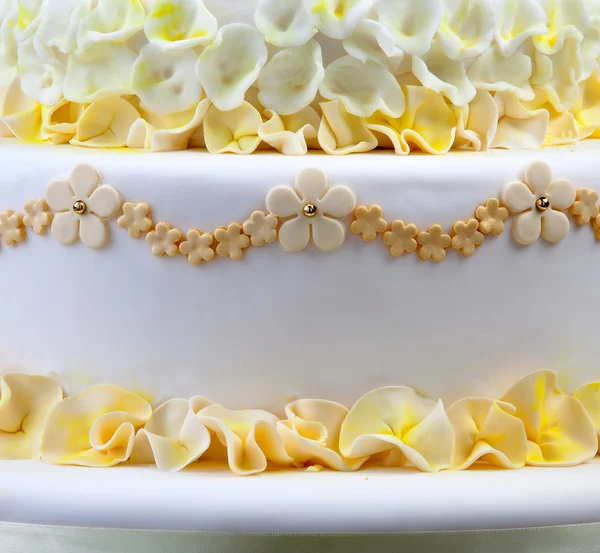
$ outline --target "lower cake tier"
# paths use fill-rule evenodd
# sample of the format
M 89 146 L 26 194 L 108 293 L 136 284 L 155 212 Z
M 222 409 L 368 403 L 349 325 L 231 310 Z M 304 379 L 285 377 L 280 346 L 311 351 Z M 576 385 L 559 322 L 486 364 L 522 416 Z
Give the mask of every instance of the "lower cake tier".
M 114 384 L 152 398 L 152 403 L 199 394 L 232 408 L 264 408 L 281 415 L 285 404 L 297 398 L 320 398 L 351 406 L 366 391 L 386 385 L 410 386 L 446 405 L 467 396 L 500 398 L 520 377 L 539 369 L 553 369 L 566 392 L 600 376 L 595 290 L 600 272 L 600 249 L 597 198 L 591 191 L 600 188 L 600 141 L 589 140 L 576 146 L 522 152 L 458 153 L 439 158 L 418 155 L 400 159 L 384 153 L 342 159 L 314 154 L 295 159 L 266 153 L 248 157 L 215 156 L 195 151 L 155 154 L 25 144 L 0 141 L 0 230 L 4 229 L 0 249 L 0 373 L 52 374 L 70 395 L 98 383 Z

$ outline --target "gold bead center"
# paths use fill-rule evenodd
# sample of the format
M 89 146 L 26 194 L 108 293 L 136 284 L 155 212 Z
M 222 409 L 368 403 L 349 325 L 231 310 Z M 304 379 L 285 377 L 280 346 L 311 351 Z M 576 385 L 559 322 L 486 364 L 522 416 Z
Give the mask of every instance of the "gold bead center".
M 548 198 L 544 196 L 542 196 L 537 199 L 536 204 L 537 209 L 542 212 L 547 210 L 550 206 L 550 203 Z
M 78 200 L 74 202 L 73 206 L 73 210 L 76 214 L 81 215 L 82 215 L 86 212 L 87 208 L 86 203 L 80 200 Z
M 303 209 L 303 213 L 305 216 L 310 218 L 315 216 L 318 212 L 318 209 L 316 205 L 311 203 L 307 203 L 304 207 Z

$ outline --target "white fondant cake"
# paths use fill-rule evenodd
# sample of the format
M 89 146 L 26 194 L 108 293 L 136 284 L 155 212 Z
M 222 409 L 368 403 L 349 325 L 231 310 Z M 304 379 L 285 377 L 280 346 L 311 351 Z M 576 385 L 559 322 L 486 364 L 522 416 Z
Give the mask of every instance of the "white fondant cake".
M 595 0 L 61 0 L 5 0 L 0 7 L 0 490 L 0 543 L 29 545 L 37 524 L 196 532 L 466 532 L 600 522 L 592 489 L 580 484 L 596 474 L 600 431 L 600 376 L 595 303 L 600 234 L 600 4 Z M 39 530 L 70 553 L 79 539 L 77 529 Z M 153 552 L 151 534 L 139 534 L 128 550 Z M 156 514 L 147 484 L 153 479 L 167 514 Z M 212 509 L 209 517 L 185 514 L 198 507 L 198 489 Z M 98 479 L 78 467 L 116 467 Z M 241 477 L 267 472 L 246 485 L 224 473 L 225 467 Z M 315 507 L 314 487 L 323 485 L 330 497 Z M 410 501 L 401 506 L 390 494 L 393 482 Z M 559 467 L 573 467 L 556 488 Z M 428 480 L 408 471 L 443 473 Z M 482 549 L 491 537 L 477 533 Z

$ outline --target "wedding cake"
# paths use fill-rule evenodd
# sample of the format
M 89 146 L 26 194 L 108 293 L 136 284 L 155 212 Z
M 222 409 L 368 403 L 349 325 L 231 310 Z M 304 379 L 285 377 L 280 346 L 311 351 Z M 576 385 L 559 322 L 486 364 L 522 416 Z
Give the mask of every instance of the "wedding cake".
M 460 551 L 583 551 L 600 537 L 598 438 L 600 431 L 600 379 L 597 296 L 600 259 L 600 0 L 0 0 L 0 521 L 0 539 L 10 553 L 30 551 L 34 542 L 61 551 L 140 551 L 189 550 L 223 551 L 309 550 L 320 533 L 347 551 L 403 546 L 407 552 L 443 544 Z

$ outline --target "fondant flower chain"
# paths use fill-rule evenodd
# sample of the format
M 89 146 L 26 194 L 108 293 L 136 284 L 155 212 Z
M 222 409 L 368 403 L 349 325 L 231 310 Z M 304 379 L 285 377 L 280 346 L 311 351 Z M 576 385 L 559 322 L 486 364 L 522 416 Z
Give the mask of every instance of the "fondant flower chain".
M 61 386 L 49 377 L 10 374 L 0 378 L 0 459 L 42 459 L 51 464 L 109 467 L 126 462 L 134 464 L 155 464 L 162 471 L 178 471 L 205 458 L 223 460 L 237 475 L 249 475 L 265 471 L 269 463 L 278 466 L 320 470 L 325 467 L 339 471 L 356 471 L 368 461 L 381 466 L 410 466 L 425 472 L 468 469 L 476 463 L 486 463 L 505 469 L 516 469 L 526 466 L 574 466 L 587 461 L 597 455 L 600 435 L 600 383 L 591 383 L 579 388 L 570 397 L 558 389 L 555 372 L 541 370 L 525 376 L 500 399 L 468 398 L 458 401 L 447 408 L 409 387 L 393 386 L 376 389 L 364 395 L 349 409 L 335 402 L 311 399 L 299 400 L 285 406 L 285 420 L 263 410 L 230 410 L 201 396 L 184 399 L 170 399 L 155 409 L 141 396 L 110 385 L 96 385 L 80 393 L 64 398 Z
M 103 184 L 101 174 L 93 167 L 84 163 L 75 167 L 69 179 L 56 179 L 49 184 L 45 199 L 28 201 L 24 208 L 26 215 L 7 210 L 0 214 L 0 235 L 7 246 L 15 246 L 25 240 L 28 227 L 38 234 L 44 234 L 49 227 L 56 240 L 65 245 L 72 244 L 79 239 L 90 248 L 104 248 L 110 237 L 108 222 L 111 218 L 133 238 L 145 236 L 153 255 L 171 257 L 185 254 L 191 265 L 198 266 L 220 257 L 241 260 L 249 247 L 261 247 L 277 241 L 286 252 L 298 252 L 307 248 L 311 242 L 323 252 L 336 252 L 343 244 L 347 236 L 344 220 L 352 215 L 350 230 L 370 243 L 380 238 L 395 258 L 415 252 L 421 260 L 443 261 L 451 248 L 467 257 L 472 256 L 488 237 L 502 234 L 511 215 L 513 236 L 520 245 L 530 245 L 540 237 L 551 243 L 563 241 L 570 229 L 569 213 L 578 225 L 590 225 L 600 241 L 600 207 L 596 190 L 577 189 L 566 179 L 553 177 L 549 166 L 542 162 L 534 162 L 525 168 L 522 179 L 511 182 L 502 189 L 500 199 L 492 198 L 476 208 L 473 216 L 453 223 L 449 234 L 437 223 L 424 230 L 402 220 L 386 221 L 382 207 L 358 205 L 354 193 L 346 186 L 331 186 L 325 174 L 317 169 L 306 169 L 296 176 L 294 187 L 278 186 L 270 190 L 266 198 L 266 211 L 255 210 L 244 223 L 234 222 L 210 232 L 192 229 L 185 233 L 164 220 L 154 224 L 151 207 L 146 203 L 122 202 L 120 195 L 111 185 Z

